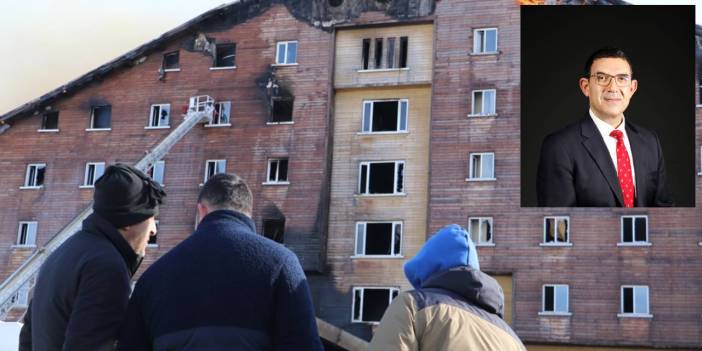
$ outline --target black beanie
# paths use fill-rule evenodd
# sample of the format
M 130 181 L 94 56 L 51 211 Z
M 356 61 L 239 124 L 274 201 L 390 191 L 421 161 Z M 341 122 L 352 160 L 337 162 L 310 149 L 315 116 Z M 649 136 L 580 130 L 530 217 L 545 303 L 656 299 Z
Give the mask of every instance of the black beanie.
M 112 224 L 117 228 L 121 228 L 138 223 L 158 214 L 158 207 L 166 195 L 161 186 L 141 171 L 128 165 L 118 163 L 108 167 L 103 175 L 96 181 L 95 186 L 93 210 Z

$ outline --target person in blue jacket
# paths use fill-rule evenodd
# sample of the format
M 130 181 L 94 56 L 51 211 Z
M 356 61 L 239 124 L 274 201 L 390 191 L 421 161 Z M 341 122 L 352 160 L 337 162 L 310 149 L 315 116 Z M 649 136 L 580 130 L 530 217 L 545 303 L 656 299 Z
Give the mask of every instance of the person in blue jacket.
M 324 350 L 318 333 L 314 311 L 306 279 L 297 257 L 284 246 L 257 234 L 252 218 L 252 195 L 248 187 L 239 176 L 231 174 L 217 174 L 209 179 L 200 191 L 197 205 L 200 222 L 195 232 L 152 265 L 138 281 L 130 301 L 118 344 L 118 350 L 136 351 L 145 350 L 258 350 L 294 350 L 319 351 Z

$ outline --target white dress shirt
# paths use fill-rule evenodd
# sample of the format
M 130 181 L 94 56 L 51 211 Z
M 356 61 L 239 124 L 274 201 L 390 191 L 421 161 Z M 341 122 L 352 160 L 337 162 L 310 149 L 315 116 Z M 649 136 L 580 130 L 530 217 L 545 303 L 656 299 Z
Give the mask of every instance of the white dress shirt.
M 613 128 L 607 123 L 601 120 L 595 115 L 590 108 L 589 113 L 601 135 L 609 152 L 613 164 L 618 173 L 616 149 L 617 139 L 611 136 L 610 133 L 615 130 L 621 131 L 623 135 L 623 141 L 629 157 L 631 173 L 634 186 L 636 190 L 636 180 L 632 153 L 627 133 L 625 129 L 625 117 L 617 128 Z

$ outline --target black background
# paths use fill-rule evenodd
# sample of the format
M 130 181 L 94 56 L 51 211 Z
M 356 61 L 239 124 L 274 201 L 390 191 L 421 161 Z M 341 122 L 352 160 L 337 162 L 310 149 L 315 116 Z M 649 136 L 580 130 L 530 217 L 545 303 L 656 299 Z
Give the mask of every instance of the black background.
M 634 79 L 638 80 L 638 88 L 624 114 L 626 119 L 657 133 L 661 142 L 665 158 L 668 184 L 677 207 L 695 207 L 695 135 L 694 6 L 521 6 L 521 157 L 521 206 L 536 206 L 536 177 L 541 143 L 544 137 L 580 119 L 588 117 L 589 102 L 579 89 L 578 80 L 583 74 L 586 59 L 595 51 L 604 46 L 616 46 L 622 48 L 632 62 Z

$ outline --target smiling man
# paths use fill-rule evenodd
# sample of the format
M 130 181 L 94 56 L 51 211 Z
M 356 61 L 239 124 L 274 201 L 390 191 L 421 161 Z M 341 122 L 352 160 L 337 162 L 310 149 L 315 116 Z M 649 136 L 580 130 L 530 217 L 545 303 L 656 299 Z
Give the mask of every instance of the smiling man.
M 595 51 L 587 61 L 583 77 L 578 80 L 582 92 L 589 100 L 589 116 L 546 137 L 542 145 L 537 178 L 537 193 L 539 206 L 558 207 L 649 207 L 672 206 L 673 202 L 666 186 L 665 168 L 662 149 L 656 134 L 633 123 L 623 115 L 638 86 L 638 81 L 634 79 L 630 60 L 620 48 L 606 47 Z

